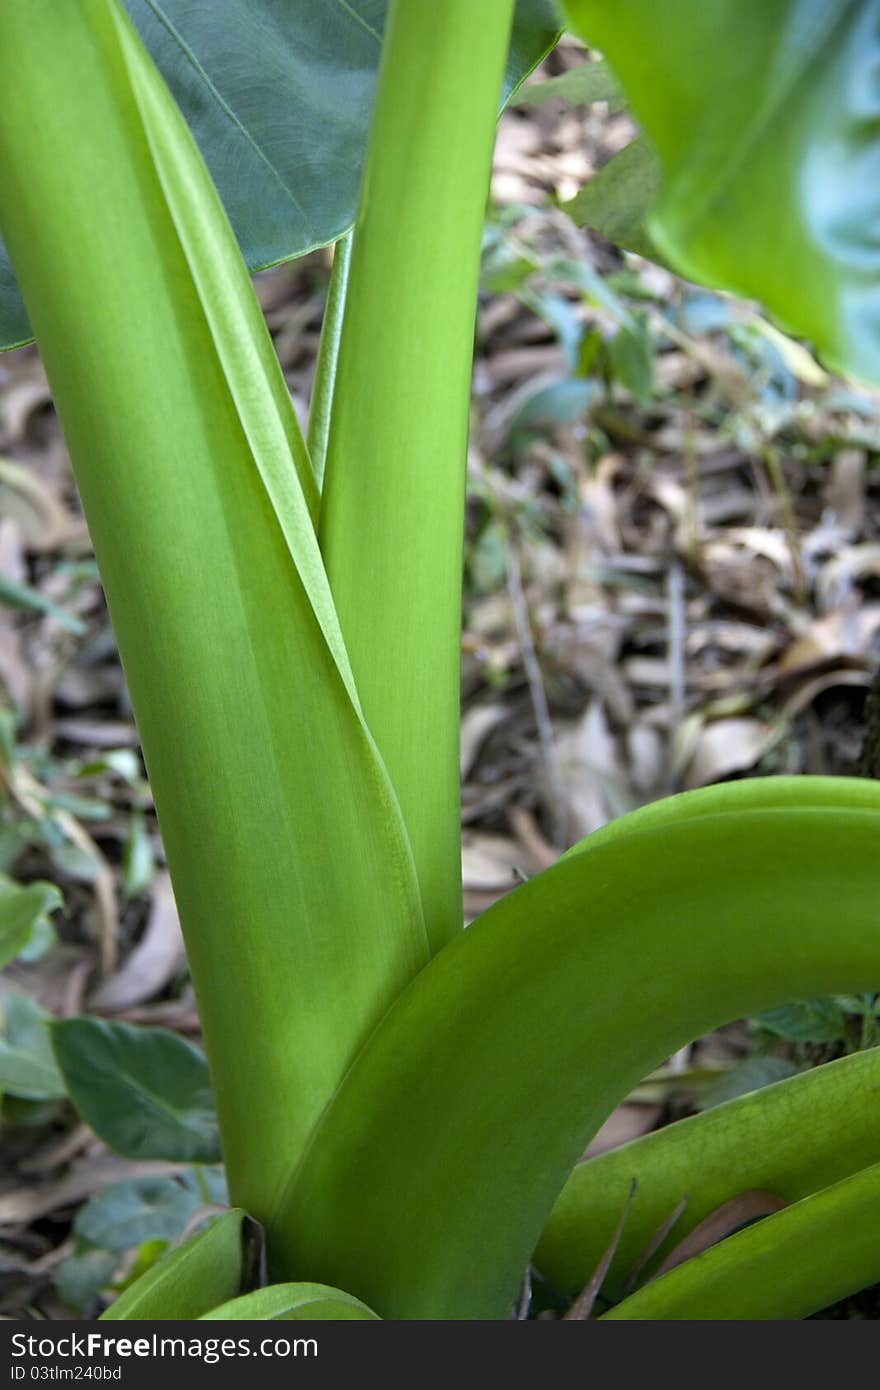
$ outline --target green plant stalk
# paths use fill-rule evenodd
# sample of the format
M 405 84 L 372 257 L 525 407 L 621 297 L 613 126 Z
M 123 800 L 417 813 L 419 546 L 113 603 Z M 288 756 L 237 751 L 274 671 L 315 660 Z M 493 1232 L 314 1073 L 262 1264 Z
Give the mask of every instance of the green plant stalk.
M 442 5 L 391 0 L 353 250 L 328 447 L 320 525 L 321 547 L 366 718 L 397 790 L 414 853 L 431 948 L 437 950 L 461 929 L 459 750 L 460 603 L 468 400 L 481 235 L 501 81 L 513 8 L 511 0 L 445 0 Z
M 880 1280 L 880 1164 L 875 1164 L 742 1230 L 642 1288 L 604 1315 L 605 1320 L 800 1320 Z
M 871 988 L 880 978 L 880 933 L 876 918 L 876 859 L 880 835 L 880 786 L 874 788 L 874 809 L 751 810 L 701 816 L 623 836 L 562 862 L 505 897 L 432 961 L 402 995 L 366 1045 L 325 1115 L 267 1233 L 275 1278 L 312 1277 L 346 1288 L 385 1317 L 475 1318 L 507 1316 L 522 1274 L 563 1185 L 593 1133 L 640 1079 L 685 1042 L 728 1021 L 795 999 L 836 991 Z
M 0 223 L 18 273 L 66 435 L 136 713 L 187 944 L 214 1085 L 233 1200 L 257 1215 L 267 1210 L 364 1036 L 428 955 L 414 870 L 397 803 L 362 717 L 312 524 L 317 492 L 290 401 L 235 243 L 190 135 L 116 2 L 96 0 L 60 7 L 51 0 L 9 0 L 0 11 Z
M 344 314 L 351 258 L 352 236 L 351 231 L 335 243 L 331 273 L 323 319 L 310 404 L 306 442 L 318 489 L 322 489 Z
M 837 1060 L 691 1117 L 579 1165 L 564 1186 L 534 1256 L 536 1265 L 560 1291 L 579 1291 L 597 1265 L 629 1197 L 631 1182 L 637 1182 L 621 1237 L 602 1289 L 611 1298 L 621 1298 L 626 1278 L 656 1232 L 684 1197 L 688 1204 L 654 1258 L 658 1261 L 713 1210 L 743 1191 L 761 1189 L 793 1202 L 875 1163 L 880 1155 L 880 1048 Z

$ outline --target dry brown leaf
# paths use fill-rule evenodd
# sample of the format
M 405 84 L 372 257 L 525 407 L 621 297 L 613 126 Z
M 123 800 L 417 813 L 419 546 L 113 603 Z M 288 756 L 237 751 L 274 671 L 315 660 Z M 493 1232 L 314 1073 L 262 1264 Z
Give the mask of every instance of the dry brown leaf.
M 667 1256 L 652 1277 L 657 1278 L 716 1244 L 746 1224 L 783 1209 L 788 1203 L 776 1194 L 760 1190 L 750 1190 L 728 1200 L 702 1220 Z
M 157 875 L 153 883 L 151 908 L 143 936 L 117 972 L 101 984 L 89 1001 L 90 1009 L 107 1013 L 116 1013 L 153 998 L 179 973 L 185 962 L 185 949 L 170 879 L 165 873 Z
M 698 735 L 684 779 L 685 789 L 691 789 L 719 781 L 732 773 L 752 768 L 780 737 L 780 729 L 753 718 L 718 719 L 703 726 Z
M 635 1104 L 626 1102 L 615 1109 L 591 1141 L 584 1155 L 585 1158 L 593 1157 L 619 1147 L 651 1131 L 656 1125 L 662 1112 L 662 1106 L 658 1104 Z

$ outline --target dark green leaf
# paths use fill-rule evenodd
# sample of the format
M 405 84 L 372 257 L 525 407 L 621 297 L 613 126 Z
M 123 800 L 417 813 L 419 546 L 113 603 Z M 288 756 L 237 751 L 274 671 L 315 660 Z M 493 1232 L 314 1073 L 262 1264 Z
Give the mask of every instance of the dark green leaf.
M 734 1065 L 706 1089 L 699 1098 L 698 1104 L 701 1110 L 707 1110 L 792 1076 L 800 1069 L 788 1059 L 774 1056 L 751 1056 Z
M 53 1058 L 49 1027 L 53 1017 L 25 994 L 9 994 L 0 999 L 0 1017 L 3 1023 L 3 1033 L 0 1037 L 0 1090 L 22 1098 L 34 1100 L 51 1100 L 65 1096 L 65 1084 Z
M 762 1028 L 788 1041 L 803 1042 L 835 1042 L 847 1038 L 846 1016 L 839 1003 L 833 999 L 818 999 L 791 1004 L 762 1014 L 755 1020 Z
M 646 218 L 657 197 L 661 178 L 659 162 L 651 146 L 643 136 L 627 146 L 598 171 L 573 199 L 563 204 L 563 208 L 579 226 L 586 226 L 620 247 L 656 261 L 662 261 L 662 256 L 646 228 Z
M 353 221 L 388 0 L 172 0 L 125 0 L 126 8 L 194 133 L 251 270 L 272 265 L 338 239 Z M 519 0 L 504 86 L 506 99 L 554 43 L 560 28 L 553 0 Z M 5 253 L 0 246 L 0 345 L 9 348 L 29 339 L 30 329 Z
M 86 1017 L 58 1022 L 53 1029 L 55 1055 L 68 1087 L 68 1092 L 81 1114 L 108 1146 L 129 1157 L 210 1163 L 220 1159 L 219 1138 L 207 1066 L 201 1051 L 168 1030 L 112 1023 Z

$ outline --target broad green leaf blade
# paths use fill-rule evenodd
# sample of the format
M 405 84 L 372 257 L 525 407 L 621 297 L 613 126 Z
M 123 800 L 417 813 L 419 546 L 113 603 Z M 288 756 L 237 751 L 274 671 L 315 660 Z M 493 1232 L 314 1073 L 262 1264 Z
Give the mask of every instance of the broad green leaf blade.
M 880 9 L 876 0 L 767 0 L 746 6 L 739 0 L 700 0 L 699 4 L 660 6 L 652 0 L 563 0 L 562 8 L 574 30 L 605 53 L 664 168 L 664 191 L 649 232 L 671 264 L 690 279 L 760 299 L 788 330 L 811 339 L 831 365 L 880 382 L 880 150 L 876 77 L 880 54 Z
M 880 1281 L 880 1246 L 876 1236 L 880 1221 L 880 1164 L 875 1164 L 762 1220 L 733 1235 L 642 1288 L 604 1315 L 605 1320 L 799 1320 Z
M 162 1257 L 121 1294 L 101 1316 L 102 1320 L 184 1320 L 197 1319 L 214 1307 L 238 1294 L 246 1267 L 244 1252 L 245 1243 L 252 1238 L 253 1225 L 241 1210 L 233 1210 L 219 1217 L 206 1229 Z
M 202 1315 L 201 1320 L 376 1320 L 378 1316 L 364 1304 L 342 1291 L 325 1285 L 310 1283 L 289 1283 L 274 1285 L 257 1290 L 225 1303 Z
M 128 12 L 190 126 L 226 208 L 248 266 L 254 270 L 295 257 L 340 238 L 353 223 L 388 0 L 138 0 L 124 0 Z M 520 0 L 505 74 L 504 95 L 508 96 L 556 42 L 560 25 L 553 0 Z M 31 328 L 4 249 L 0 243 L 0 348 L 16 346 L 31 338 Z
M 58 888 L 53 884 L 40 881 L 24 886 L 0 873 L 0 969 L 26 949 L 35 927 L 50 913 L 63 906 L 63 898 Z
M 23 284 L 72 457 L 137 716 L 195 982 L 233 1198 L 257 1214 L 265 1211 L 363 1038 L 427 955 L 411 853 L 392 789 L 364 724 L 310 517 L 310 472 L 289 399 L 233 239 L 191 139 L 120 11 L 110 0 L 87 0 L 70 7 L 39 0 L 0 8 L 0 218 Z
M 0 998 L 0 1091 L 31 1100 L 57 1100 L 66 1094 L 65 1084 L 53 1057 L 49 1029 L 53 1017 L 31 998 L 23 994 L 8 994 Z
M 89 1017 L 56 1022 L 52 1031 L 55 1056 L 70 1096 L 83 1118 L 109 1147 L 130 1158 L 159 1158 L 178 1162 L 213 1163 L 221 1158 L 217 1121 L 206 1060 L 198 1048 L 168 1030 L 107 1022 Z
M 459 681 L 463 511 L 470 380 L 479 258 L 499 91 L 513 8 L 511 0 L 445 0 L 444 5 L 413 5 L 393 0 L 353 248 L 328 445 L 320 525 L 321 547 L 366 718 L 397 790 L 412 844 L 431 949 L 436 950 L 461 929 L 459 786 Z
M 620 247 L 656 261 L 663 258 L 646 227 L 647 217 L 656 200 L 660 184 L 660 169 L 656 154 L 644 136 L 640 136 L 616 155 L 593 176 L 574 198 L 563 204 L 563 208 L 577 225 L 589 227 Z
M 880 926 L 876 903 L 876 866 L 880 837 L 880 785 L 852 783 L 855 810 L 838 806 L 715 812 L 617 835 L 598 847 L 569 857 L 504 898 L 431 962 L 395 1005 L 362 1052 L 328 1112 L 268 1231 L 274 1277 L 293 1278 L 302 1273 L 347 1287 L 385 1317 L 504 1318 L 557 1194 L 594 1131 L 638 1081 L 685 1042 L 728 1021 L 792 999 L 843 990 L 847 978 L 873 989 L 880 980 Z M 867 786 L 873 793 L 872 809 L 862 807 Z
M 535 1255 L 536 1266 L 563 1292 L 580 1290 L 602 1255 L 635 1179 L 636 1187 L 622 1235 L 603 1288 L 608 1297 L 620 1297 L 627 1277 L 651 1239 L 684 1197 L 688 1202 L 666 1242 L 657 1249 L 657 1261 L 707 1216 L 739 1192 L 756 1189 L 773 1192 L 792 1203 L 871 1164 L 880 1152 L 880 1048 L 835 1061 L 674 1124 L 577 1166 L 557 1201 Z

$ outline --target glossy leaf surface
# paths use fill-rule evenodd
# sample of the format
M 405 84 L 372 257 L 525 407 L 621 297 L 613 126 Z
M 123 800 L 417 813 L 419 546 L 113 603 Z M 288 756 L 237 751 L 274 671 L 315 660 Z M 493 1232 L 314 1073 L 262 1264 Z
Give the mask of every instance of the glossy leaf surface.
M 104 0 L 59 7 L 51 0 L 29 0 L 0 8 L 0 218 L 28 299 L 91 532 L 142 739 L 200 1008 L 233 1198 L 258 1215 L 265 1210 L 366 1033 L 428 954 L 409 845 L 393 791 L 363 719 L 312 524 L 318 494 L 287 390 L 229 226 L 188 132 L 117 4 Z
M 690 279 L 761 300 L 788 330 L 811 339 L 832 365 L 880 382 L 880 5 L 877 0 L 763 0 L 759 5 L 726 0 L 663 6 L 651 0 L 563 0 L 562 8 L 573 29 L 604 52 L 638 118 L 660 157 L 664 174 L 663 194 L 648 229 L 668 262 Z
M 126 8 L 192 130 L 227 211 L 248 265 L 254 270 L 298 255 L 339 238 L 353 222 L 388 0 L 164 0 L 125 0 Z M 505 94 L 509 94 L 556 40 L 559 19 L 552 0 L 520 0 L 505 76 Z M 5 253 L 0 246 L 0 345 L 8 347 L 27 340 L 32 332 Z
M 404 993 L 364 1049 L 329 1110 L 268 1232 L 276 1274 L 294 1278 L 301 1270 L 349 1288 L 385 1317 L 505 1317 L 556 1195 L 591 1136 L 627 1091 L 677 1047 L 724 1022 L 791 999 L 842 990 L 846 978 L 872 989 L 880 979 L 880 929 L 876 909 L 876 858 L 880 843 L 880 787 L 875 783 L 802 781 L 808 808 L 716 811 L 728 791 L 734 808 L 741 794 L 736 788 L 715 788 L 716 810 L 626 832 L 624 823 L 598 847 L 571 856 L 501 900 L 432 962 Z M 839 798 L 849 786 L 856 809 L 840 809 Z M 780 789 L 767 787 L 770 806 Z M 818 804 L 827 785 L 830 805 Z

